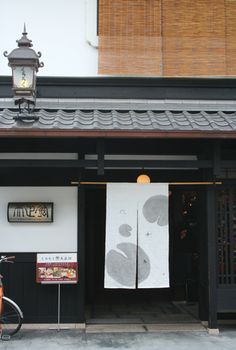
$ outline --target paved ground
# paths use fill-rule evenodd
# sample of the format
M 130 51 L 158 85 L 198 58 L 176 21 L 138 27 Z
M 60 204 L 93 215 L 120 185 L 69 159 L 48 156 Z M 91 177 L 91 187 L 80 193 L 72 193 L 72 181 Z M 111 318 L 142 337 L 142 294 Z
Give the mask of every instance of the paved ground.
M 97 303 L 91 308 L 86 310 L 86 319 L 88 324 L 115 324 L 120 323 L 125 324 L 144 324 L 142 323 L 152 324 L 187 323 L 199 323 L 198 314 L 198 304 L 196 303 L 177 302 L 163 301 L 156 301 L 156 297 L 151 296 L 143 298 L 133 297 L 134 301 L 127 298 L 123 300 L 121 299 L 112 302 L 106 301 L 108 302 Z
M 71 350 L 75 349 L 96 350 L 122 349 L 137 350 L 161 350 L 165 349 L 170 350 L 211 350 L 228 349 L 232 350 L 236 349 L 236 326 L 220 327 L 220 334 L 217 336 L 209 335 L 206 330 L 198 331 L 181 331 L 175 332 L 171 331 L 165 332 L 161 331 L 157 332 L 147 332 L 139 333 L 135 332 L 119 333 L 100 333 L 86 332 L 80 329 L 74 330 L 29 330 L 23 329 L 9 341 L 0 341 L 0 349 L 3 350 L 54 350 Z

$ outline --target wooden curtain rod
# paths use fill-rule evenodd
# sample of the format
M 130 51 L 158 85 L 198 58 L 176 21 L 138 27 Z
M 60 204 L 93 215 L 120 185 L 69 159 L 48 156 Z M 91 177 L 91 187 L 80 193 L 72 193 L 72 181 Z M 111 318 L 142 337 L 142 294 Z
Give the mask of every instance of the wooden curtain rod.
M 211 181 L 213 182 L 170 182 L 169 185 L 222 185 L 223 183 L 219 181 L 220 182 L 215 182 Z M 114 184 L 118 182 L 96 182 L 90 181 L 92 182 L 76 181 L 71 181 L 71 185 L 104 185 L 112 183 Z

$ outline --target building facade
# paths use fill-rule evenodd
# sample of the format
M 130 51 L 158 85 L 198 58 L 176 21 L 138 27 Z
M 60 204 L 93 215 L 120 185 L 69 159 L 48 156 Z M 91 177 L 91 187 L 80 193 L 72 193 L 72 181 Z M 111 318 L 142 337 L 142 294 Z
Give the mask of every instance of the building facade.
M 95 27 L 84 23 L 84 47 L 75 45 L 76 59 L 81 48 L 83 60 L 76 69 L 74 57 L 68 63 L 60 77 L 55 77 L 51 66 L 50 76 L 37 78 L 36 119 L 17 119 L 19 112 L 12 99 L 11 76 L 0 76 L 0 183 L 1 253 L 16 255 L 16 266 L 7 266 L 6 292 L 23 307 L 26 322 L 55 322 L 57 318 L 57 286 L 36 283 L 36 261 L 38 253 L 77 253 L 79 278 L 78 283 L 62 285 L 61 296 L 61 322 L 86 322 L 97 317 L 96 309 L 105 304 L 119 306 L 118 300 L 145 302 L 148 298 L 163 306 L 166 302 L 181 301 L 194 302 L 198 305 L 197 316 L 199 320 L 208 321 L 209 328 L 217 328 L 217 319 L 234 313 L 236 308 L 234 295 L 236 286 L 235 271 L 235 140 L 236 136 L 234 50 L 233 3 L 229 1 L 206 2 L 153 0 L 148 2 L 114 1 L 99 1 L 99 8 L 94 1 L 86 1 L 91 14 L 99 10 Z M 170 276 L 170 289 L 148 289 L 144 291 L 104 290 L 106 194 L 106 182 L 134 182 L 141 173 L 148 174 L 153 183 L 169 182 Z M 9 203 L 53 202 L 54 217 L 51 223 L 10 222 L 7 213 Z M 184 16 L 177 24 L 174 17 L 189 10 L 190 5 L 191 17 Z M 58 17 L 66 5 L 62 0 Z M 88 75 L 87 56 L 92 69 Z M 68 51 L 64 50 L 63 60 L 68 59 Z M 85 2 L 78 1 L 84 4 L 79 8 L 85 10 Z M 226 16 L 222 17 L 222 5 Z M 91 18 L 84 12 L 88 22 Z

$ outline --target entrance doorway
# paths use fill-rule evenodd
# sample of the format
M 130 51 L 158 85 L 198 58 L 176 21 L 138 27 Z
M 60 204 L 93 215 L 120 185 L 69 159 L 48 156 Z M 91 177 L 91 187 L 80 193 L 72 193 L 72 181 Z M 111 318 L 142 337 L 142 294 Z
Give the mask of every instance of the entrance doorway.
M 201 197 L 198 191 L 170 188 L 169 217 L 170 245 L 169 250 L 170 272 L 170 288 L 156 289 L 104 289 L 105 229 L 106 205 L 106 190 L 102 187 L 86 189 L 86 216 L 85 220 L 86 244 L 86 274 L 85 278 L 86 318 L 86 323 L 136 323 L 181 322 L 198 322 L 199 280 L 199 264 L 200 246 L 199 242 L 200 222 Z

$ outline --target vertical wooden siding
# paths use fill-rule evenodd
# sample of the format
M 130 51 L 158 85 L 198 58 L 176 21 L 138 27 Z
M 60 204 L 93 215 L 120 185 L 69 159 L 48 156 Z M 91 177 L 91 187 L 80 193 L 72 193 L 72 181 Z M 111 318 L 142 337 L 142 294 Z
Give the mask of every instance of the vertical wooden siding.
M 227 0 L 111 0 L 99 0 L 99 74 L 128 75 L 161 76 L 231 76 L 236 75 L 236 1 Z

